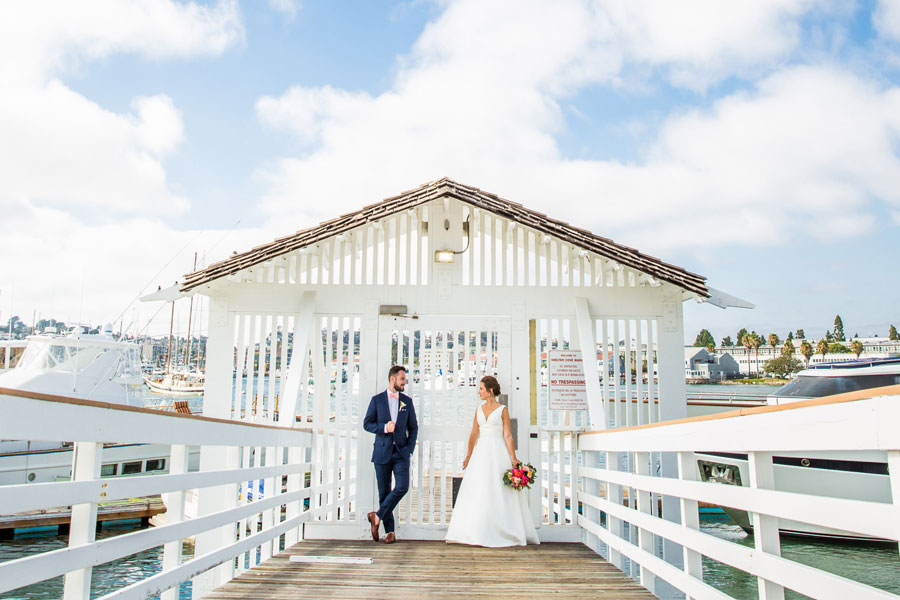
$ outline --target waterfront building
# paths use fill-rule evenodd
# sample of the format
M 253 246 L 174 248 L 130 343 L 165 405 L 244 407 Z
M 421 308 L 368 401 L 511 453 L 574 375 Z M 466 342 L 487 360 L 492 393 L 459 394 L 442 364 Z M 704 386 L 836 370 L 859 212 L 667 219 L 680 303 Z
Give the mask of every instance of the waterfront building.
M 715 383 L 740 376 L 740 368 L 737 362 L 729 352 L 718 352 L 710 353 L 706 348 L 686 347 L 684 352 L 685 356 L 685 378 L 688 383 Z

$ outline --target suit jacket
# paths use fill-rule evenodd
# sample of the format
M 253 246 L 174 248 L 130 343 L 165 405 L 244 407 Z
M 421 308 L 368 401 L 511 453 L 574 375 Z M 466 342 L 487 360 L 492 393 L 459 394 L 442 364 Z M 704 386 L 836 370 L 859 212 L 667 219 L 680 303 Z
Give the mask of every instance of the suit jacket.
M 385 433 L 384 428 L 391 419 L 387 390 L 372 397 L 364 419 L 364 429 L 376 436 L 371 462 L 379 464 L 388 464 L 391 460 L 392 450 L 395 445 L 401 455 L 408 460 L 415 448 L 418 431 L 418 426 L 412 398 L 400 392 L 399 397 L 400 402 L 394 433 Z

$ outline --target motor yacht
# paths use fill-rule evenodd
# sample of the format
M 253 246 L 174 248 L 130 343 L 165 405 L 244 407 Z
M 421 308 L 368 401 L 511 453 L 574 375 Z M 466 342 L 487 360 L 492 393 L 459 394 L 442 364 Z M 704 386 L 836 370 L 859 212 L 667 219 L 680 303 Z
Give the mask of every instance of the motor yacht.
M 848 452 L 835 451 L 824 453 L 780 453 L 773 457 L 776 490 L 814 495 L 863 500 L 874 502 L 891 502 L 891 494 L 886 453 L 882 452 Z M 768 404 L 777 405 L 833 395 L 900 384 L 900 356 L 835 363 L 824 363 L 811 366 L 797 374 L 790 383 L 768 397 Z M 748 457 L 745 453 L 698 453 L 698 466 L 702 480 L 732 485 L 749 485 Z M 781 535 L 851 541 L 874 542 L 888 542 L 841 531 L 782 519 L 778 524 Z M 752 523 L 748 512 L 726 507 L 721 508 L 748 533 L 752 533 Z
M 15 367 L 0 375 L 0 388 L 139 407 L 144 407 L 140 363 L 140 347 L 132 343 L 115 340 L 108 329 L 103 335 L 75 334 L 64 336 L 40 335 L 28 337 L 24 352 Z M 0 485 L 51 482 L 71 477 L 74 448 L 71 442 L 22 440 L 0 440 Z M 145 444 L 110 444 L 104 446 L 101 476 L 128 476 L 168 470 L 169 448 L 161 445 Z M 189 468 L 197 469 L 200 454 L 194 449 L 189 455 Z

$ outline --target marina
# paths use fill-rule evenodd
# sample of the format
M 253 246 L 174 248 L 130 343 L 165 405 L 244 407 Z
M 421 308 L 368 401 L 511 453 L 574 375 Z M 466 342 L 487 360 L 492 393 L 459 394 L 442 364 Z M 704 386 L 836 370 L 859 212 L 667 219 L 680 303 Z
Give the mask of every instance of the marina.
M 72 505 L 66 549 L 38 551 L 0 562 L 0 593 L 11 594 L 63 576 L 65 600 L 90 597 L 98 567 L 158 548 L 157 565 L 102 598 L 182 597 L 220 597 L 372 595 L 368 583 L 348 577 L 366 564 L 341 565 L 341 558 L 372 559 L 371 574 L 404 549 L 429 565 L 453 560 L 468 565 L 488 550 L 445 546 L 442 541 L 452 512 L 454 478 L 461 475 L 477 380 L 489 373 L 502 382 L 518 455 L 538 466 L 538 484 L 525 492 L 542 545 L 498 551 L 516 553 L 536 588 L 552 579 L 555 596 L 728 598 L 720 578 L 753 577 L 758 597 L 893 598 L 895 588 L 878 578 L 849 579 L 847 572 L 790 559 L 785 525 L 800 523 L 898 547 L 896 508 L 900 451 L 898 385 L 788 402 L 774 401 L 790 387 L 751 397 L 743 390 L 694 388 L 694 398 L 685 386 L 682 301 L 699 299 L 726 308 L 748 304 L 708 286 L 704 278 L 479 190 L 444 178 L 194 272 L 179 284 L 178 293 L 209 295 L 209 331 L 203 397 L 135 395 L 130 369 L 105 396 L 93 398 L 97 386 L 82 381 L 81 397 L 41 387 L 0 388 L 0 439 L 59 444 L 72 443 L 71 476 L 0 486 L 0 504 L 10 516 Z M 410 465 L 410 490 L 398 508 L 398 547 L 373 546 L 365 516 L 376 499 L 369 458 L 373 441 L 361 428 L 362 403 L 383 386 L 383 375 L 391 364 L 406 364 L 419 418 L 419 440 Z M 844 488 L 792 488 L 780 475 L 779 457 L 836 452 L 845 460 L 881 456 L 888 493 L 864 497 L 838 493 Z M 111 500 L 160 495 L 167 509 L 156 526 L 98 539 L 101 507 Z M 163 450 L 164 466 L 128 474 L 101 472 L 121 444 Z M 76 339 L 58 343 L 35 339 L 35 348 L 59 348 L 46 376 L 28 381 L 50 381 L 90 354 L 73 350 Z M 704 526 L 716 505 L 743 512 L 741 539 L 730 529 Z M 584 375 L 558 395 L 559 356 Z M 489 596 L 501 580 L 475 569 L 465 587 L 483 586 Z M 739 480 L 721 461 L 734 454 L 746 457 Z M 461 246 L 473 249 L 454 261 L 442 262 L 441 249 Z M 561 565 L 577 565 L 571 578 L 552 573 Z M 802 467 L 806 475 L 823 473 L 817 463 Z M 321 557 L 298 563 L 289 556 Z M 397 593 L 419 593 L 409 584 Z

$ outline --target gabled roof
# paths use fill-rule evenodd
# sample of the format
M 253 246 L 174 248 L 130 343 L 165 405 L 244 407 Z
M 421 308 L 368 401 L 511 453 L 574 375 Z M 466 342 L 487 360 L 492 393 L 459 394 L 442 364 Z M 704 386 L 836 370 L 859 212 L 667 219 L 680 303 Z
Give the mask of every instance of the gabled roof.
M 315 226 L 275 240 L 229 258 L 187 275 L 181 290 L 185 291 L 290 252 L 316 243 L 365 224 L 443 197 L 449 197 L 516 222 L 535 230 L 555 237 L 581 248 L 595 253 L 704 297 L 710 296 L 704 277 L 589 232 L 479 189 L 443 178 Z

